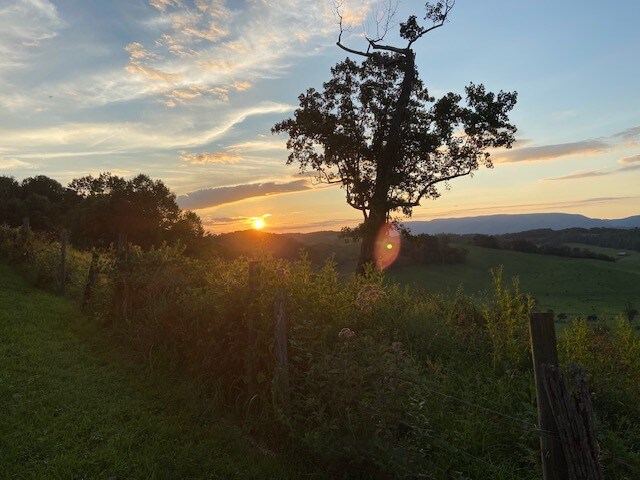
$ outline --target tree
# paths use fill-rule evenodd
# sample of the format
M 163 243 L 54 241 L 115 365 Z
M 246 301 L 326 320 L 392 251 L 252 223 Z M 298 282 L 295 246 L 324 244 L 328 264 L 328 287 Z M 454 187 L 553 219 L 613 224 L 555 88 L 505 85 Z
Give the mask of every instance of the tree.
M 176 203 L 176 197 L 161 180 L 154 180 L 145 174 L 140 174 L 130 180 L 107 173 L 102 173 L 97 177 L 87 176 L 73 180 L 68 187 L 83 200 L 73 213 L 72 232 L 76 238 L 81 239 L 88 244 L 102 243 L 108 244 L 116 241 L 119 233 L 127 233 L 129 241 L 146 248 L 166 241 L 173 242 L 180 241 L 187 243 L 193 239 L 202 237 L 204 232 L 200 219 L 195 213 L 181 210 Z
M 448 1 L 425 5 L 425 26 L 418 25 L 417 16 L 410 16 L 406 22 L 400 24 L 400 36 L 405 45 L 401 47 L 382 44 L 387 29 L 377 38 L 366 38 L 369 47 L 365 50 L 351 49 L 342 43 L 342 19 L 337 45 L 349 53 L 363 59 L 360 63 L 348 58 L 331 68 L 332 78 L 323 85 L 323 92 L 311 88 L 298 97 L 300 104 L 293 117 L 275 125 L 271 132 L 288 134 L 287 147 L 290 151 L 287 164 L 298 163 L 302 171 L 313 172 L 320 181 L 341 184 L 345 190 L 347 203 L 363 213 L 363 221 L 355 232 L 363 238 L 357 272 L 362 273 L 367 263 L 374 262 L 376 237 L 396 211 L 409 217 L 422 200 L 440 196 L 438 186 L 459 177 L 472 174 L 481 165 L 491 166 L 489 148 L 511 147 L 516 129 L 509 121 L 508 113 L 515 105 L 517 96 L 515 92 L 488 93 L 482 84 L 466 86 L 466 106 L 461 105 L 462 96 L 451 92 L 437 100 L 429 94 L 417 73 L 413 44 L 428 33 L 443 26 L 446 22 L 454 2 Z

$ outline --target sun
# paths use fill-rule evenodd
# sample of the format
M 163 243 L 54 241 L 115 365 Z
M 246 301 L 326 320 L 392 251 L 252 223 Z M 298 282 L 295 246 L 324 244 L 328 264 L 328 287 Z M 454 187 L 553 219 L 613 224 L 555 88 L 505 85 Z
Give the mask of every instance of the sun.
M 259 218 L 254 218 L 252 221 L 252 228 L 255 230 L 260 230 L 264 228 L 265 226 L 265 222 L 263 218 L 257 217 Z

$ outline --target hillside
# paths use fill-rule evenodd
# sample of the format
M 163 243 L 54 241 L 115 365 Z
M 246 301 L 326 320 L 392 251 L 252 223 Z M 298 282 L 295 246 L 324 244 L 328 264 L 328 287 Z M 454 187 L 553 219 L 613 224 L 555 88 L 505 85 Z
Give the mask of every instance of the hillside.
M 452 265 L 413 266 L 390 270 L 388 276 L 393 280 L 431 290 L 453 292 L 462 284 L 466 292 L 477 294 L 491 290 L 490 269 L 503 265 L 505 278 L 519 276 L 522 289 L 532 294 L 540 307 L 553 309 L 557 313 L 611 315 L 621 313 L 626 303 L 630 302 L 637 308 L 640 303 L 640 253 L 633 253 L 614 262 L 605 262 L 597 260 L 567 258 L 491 249 L 464 245 L 470 251 L 466 264 Z M 616 256 L 616 249 L 597 248 L 598 252 Z M 585 249 L 591 246 L 579 245 Z
M 423 233 L 432 234 L 444 233 L 469 234 L 476 233 L 493 235 L 518 232 L 537 229 L 552 229 L 557 230 L 571 228 L 631 228 L 640 227 L 640 215 L 611 220 L 590 218 L 582 215 L 559 213 L 536 213 L 532 214 L 493 215 L 459 218 L 448 218 L 425 221 L 409 221 L 404 223 L 414 235 Z

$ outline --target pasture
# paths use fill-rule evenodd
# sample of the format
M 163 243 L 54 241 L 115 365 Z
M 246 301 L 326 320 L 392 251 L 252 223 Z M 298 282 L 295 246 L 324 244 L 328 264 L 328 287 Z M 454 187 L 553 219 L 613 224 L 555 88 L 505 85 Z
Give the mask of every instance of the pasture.
M 531 294 L 534 298 L 538 307 L 543 310 L 552 309 L 556 314 L 565 313 L 570 316 L 595 314 L 600 316 L 609 317 L 622 313 L 628 301 L 637 308 L 640 303 L 640 253 L 629 251 L 626 257 L 619 258 L 614 262 L 586 259 L 570 258 L 493 249 L 464 245 L 470 251 L 466 263 L 453 265 L 425 265 L 402 267 L 389 271 L 387 275 L 389 279 L 431 291 L 438 291 L 454 293 L 461 285 L 468 294 L 481 295 L 492 289 L 490 269 L 503 265 L 505 278 L 518 276 L 522 290 Z M 577 246 L 616 257 L 618 250 L 582 245 L 570 245 Z

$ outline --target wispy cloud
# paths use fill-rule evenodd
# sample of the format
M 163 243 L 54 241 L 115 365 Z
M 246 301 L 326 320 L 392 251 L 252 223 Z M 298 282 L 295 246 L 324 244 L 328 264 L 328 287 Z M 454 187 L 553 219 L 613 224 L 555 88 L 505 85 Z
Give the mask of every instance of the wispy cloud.
M 259 218 L 264 219 L 271 217 L 271 214 L 267 213 L 257 217 L 253 216 L 252 217 L 246 216 L 222 217 L 214 217 L 208 216 L 202 217 L 202 222 L 205 227 L 214 227 L 234 225 L 244 225 L 251 224 L 255 220 Z
M 203 152 L 199 153 L 184 151 L 180 151 L 180 160 L 192 164 L 222 164 L 237 163 L 241 158 L 239 155 L 223 151 L 219 152 Z
M 616 138 L 620 138 L 624 140 L 632 140 L 638 137 L 640 137 L 640 125 L 639 125 L 624 130 L 613 135 L 612 137 Z
M 581 172 L 576 172 L 568 175 L 557 177 L 543 179 L 543 181 L 551 181 L 572 180 L 606 176 L 611 175 L 633 171 L 640 170 L 640 164 L 636 165 L 630 165 L 611 170 L 604 170 L 606 169 Z
M 640 154 L 630 156 L 621 158 L 619 161 L 619 162 L 624 164 L 640 162 Z
M 6 158 L 0 157 L 0 170 L 25 169 L 33 169 L 38 166 L 31 163 L 25 162 L 15 158 Z
M 192 148 L 202 146 L 219 139 L 250 117 L 274 113 L 286 113 L 294 108 L 289 105 L 271 102 L 264 102 L 254 106 L 231 112 L 225 117 L 212 120 L 215 124 L 193 126 L 188 124 L 149 125 L 141 123 L 75 123 L 37 129 L 0 130 L 0 143 L 7 154 L 17 158 L 39 157 L 52 158 L 63 156 L 59 152 L 67 152 L 68 156 L 91 155 L 113 153 L 134 152 L 139 150 Z
M 612 149 L 612 145 L 604 140 L 596 139 L 567 143 L 528 147 L 505 151 L 498 153 L 493 156 L 497 164 L 498 163 L 530 162 L 535 161 L 547 161 L 554 160 L 559 158 L 577 156 L 594 156 Z
M 55 5 L 47 0 L 13 0 L 0 7 L 0 73 L 4 70 L 22 65 L 26 56 L 37 51 L 36 48 L 43 42 L 55 37 L 64 24 Z
M 236 202 L 250 198 L 309 190 L 311 188 L 309 184 L 306 180 L 297 180 L 288 182 L 267 182 L 206 189 L 196 191 L 178 197 L 178 203 L 181 208 L 192 210 L 203 209 L 230 203 Z

